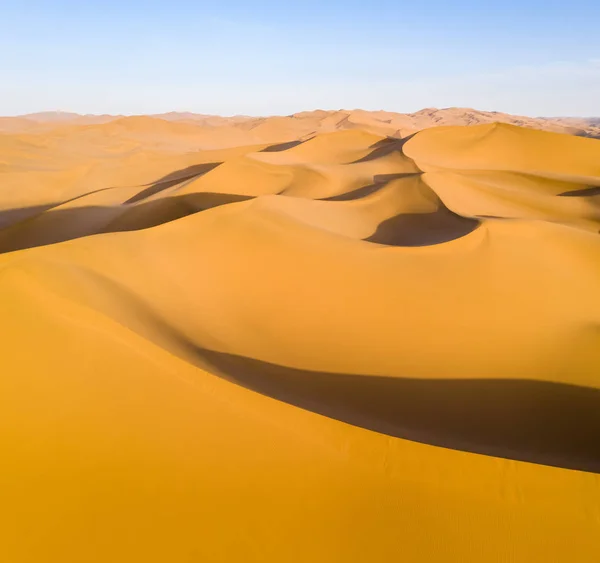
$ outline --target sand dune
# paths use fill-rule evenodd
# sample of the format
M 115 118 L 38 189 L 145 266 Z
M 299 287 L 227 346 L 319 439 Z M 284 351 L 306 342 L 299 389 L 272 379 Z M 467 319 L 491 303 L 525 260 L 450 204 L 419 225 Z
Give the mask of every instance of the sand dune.
M 243 131 L 251 138 L 264 138 L 281 135 L 290 139 L 297 139 L 303 132 L 313 134 L 349 129 L 363 129 L 379 135 L 403 137 L 422 129 L 438 126 L 503 123 L 536 129 L 596 138 L 600 138 L 600 118 L 570 118 L 526 117 L 497 112 L 480 111 L 468 108 L 426 108 L 419 111 L 406 114 L 382 111 L 346 110 L 325 111 L 321 110 L 300 112 L 289 116 L 256 117 L 240 116 L 225 117 L 187 112 L 171 112 L 149 116 L 150 118 L 168 122 L 185 123 L 209 130 L 214 134 L 222 135 L 221 129 Z M 57 126 L 69 123 L 79 125 L 101 124 L 123 119 L 121 115 L 82 115 L 61 111 L 36 113 L 12 118 L 0 118 L 0 132 L 48 131 Z
M 409 116 L 379 112 L 308 112 L 280 118 L 221 118 L 183 114 L 84 121 L 72 116 L 27 116 L 0 132 L 0 341 L 3 345 L 3 374 L 0 378 L 0 437 L 6 455 L 0 472 L 3 494 L 2 548 L 7 562 L 24 562 L 351 561 L 464 562 L 599 561 L 600 545 L 600 142 L 573 125 L 527 120 L 521 127 L 473 110 L 425 110 Z M 456 126 L 468 115 L 471 127 Z

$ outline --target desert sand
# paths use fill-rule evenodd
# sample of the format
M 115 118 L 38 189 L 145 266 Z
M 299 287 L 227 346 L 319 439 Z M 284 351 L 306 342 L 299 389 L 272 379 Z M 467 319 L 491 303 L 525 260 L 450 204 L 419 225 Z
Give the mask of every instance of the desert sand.
M 166 121 L 193 124 L 211 130 L 214 137 L 217 129 L 223 127 L 244 132 L 246 144 L 250 144 L 252 140 L 267 141 L 274 139 L 296 140 L 303 132 L 318 133 L 349 129 L 361 129 L 388 136 L 405 137 L 414 132 L 431 127 L 454 125 L 471 125 L 500 123 L 600 139 L 600 117 L 574 118 L 570 117 L 556 118 L 519 116 L 493 111 L 480 111 L 468 108 L 426 108 L 417 112 L 404 114 L 384 111 L 344 110 L 325 111 L 321 110 L 301 112 L 286 116 L 254 117 L 241 115 L 226 117 L 186 112 L 173 112 L 143 116 Z M 37 113 L 14 117 L 0 117 L 0 131 L 11 132 L 44 131 L 66 123 L 81 125 L 101 124 L 123 119 L 123 115 L 81 115 L 69 112 L 55 111 Z M 229 131 L 227 135 L 221 135 L 221 143 L 235 144 L 240 137 L 233 137 Z M 211 145 L 217 143 L 216 139 L 212 138 Z
M 223 118 L 185 114 L 128 117 L 44 115 L 0 119 L 0 338 L 3 370 L 0 380 L 2 527 L 0 549 L 6 563 L 362 562 L 447 563 L 595 563 L 600 560 L 600 145 L 592 121 L 546 120 L 454 109 L 404 115 L 381 112 L 311 112 L 275 118 Z

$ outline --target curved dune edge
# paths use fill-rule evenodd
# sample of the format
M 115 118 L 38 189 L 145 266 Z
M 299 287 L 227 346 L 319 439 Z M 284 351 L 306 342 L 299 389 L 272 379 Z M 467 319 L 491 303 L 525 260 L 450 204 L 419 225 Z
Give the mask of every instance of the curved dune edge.
M 598 195 L 600 142 L 494 126 L 426 130 L 402 141 L 354 130 L 190 154 L 190 127 L 156 130 L 130 120 L 118 125 L 140 145 L 118 147 L 100 124 L 82 134 L 74 126 L 53 146 L 69 148 L 63 169 L 31 171 L 31 193 L 12 190 L 24 178 L 20 151 L 0 193 L 0 336 L 5 374 L 0 379 L 0 443 L 8 454 L 0 474 L 6 512 L 4 551 L 10 561 L 171 562 L 195 560 L 294 561 L 382 561 L 402 557 L 409 561 L 596 561 L 600 548 L 600 403 L 600 303 L 596 297 L 600 280 Z M 43 149 L 22 147 L 42 168 Z M 152 135 L 153 155 L 143 155 L 144 135 Z M 552 158 L 546 162 L 528 146 L 533 143 Z M 155 148 L 160 135 L 169 138 L 168 150 Z
M 436 379 L 419 379 L 311 372 L 293 369 L 245 358 L 196 348 L 195 353 L 209 370 L 239 384 L 268 396 L 347 423 L 395 437 L 474 453 L 571 469 L 600 473 L 600 450 L 597 443 L 600 430 L 600 390 L 539 381 L 476 379 L 462 380 Z
M 474 453 L 571 469 L 600 473 L 600 451 L 597 446 L 597 438 L 600 433 L 600 389 L 539 380 L 475 378 L 463 379 L 414 379 L 398 376 L 379 376 L 308 371 L 201 348 L 177 329 L 164 321 L 133 294 L 109 278 L 81 270 L 80 281 L 86 281 L 97 296 L 106 293 L 100 303 L 107 314 L 184 360 L 210 373 L 272 398 L 349 424 L 395 437 Z

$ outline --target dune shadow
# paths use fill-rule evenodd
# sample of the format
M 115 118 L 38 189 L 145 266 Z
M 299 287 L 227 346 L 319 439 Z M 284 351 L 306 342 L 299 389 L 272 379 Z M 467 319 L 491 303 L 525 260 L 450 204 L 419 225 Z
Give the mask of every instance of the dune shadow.
M 175 171 L 161 178 L 144 189 L 123 203 L 127 204 L 136 203 L 152 196 L 178 184 L 193 180 L 209 172 L 219 166 L 223 162 L 213 162 L 211 163 L 204 163 L 190 166 L 180 170 Z
M 102 232 L 119 232 L 149 228 L 210 209 L 221 206 L 253 199 L 253 196 L 234 194 L 206 192 L 198 192 L 181 195 L 176 195 L 166 198 L 145 202 L 140 205 L 126 209 L 120 216 L 104 228 Z
M 580 197 L 595 196 L 600 195 L 600 186 L 596 187 L 595 186 L 591 186 L 586 188 L 564 192 L 556 195 L 563 197 Z
M 593 132 L 581 131 L 583 132 L 576 133 L 575 136 L 576 136 L 593 139 L 598 140 L 600 140 L 600 134 L 592 133 Z
M 410 135 L 403 138 L 389 137 L 389 136 L 371 145 L 372 151 L 365 156 L 351 163 L 354 164 L 375 160 L 386 156 L 395 152 L 399 152 L 403 154 L 403 147 L 405 143 L 413 137 L 416 133 Z
M 585 471 L 600 472 L 600 390 L 559 383 L 520 379 L 424 379 L 328 373 L 295 369 L 239 356 L 200 349 L 195 352 L 215 371 L 230 380 L 262 394 L 322 415 L 370 430 L 396 437 L 443 447 L 506 458 Z
M 410 247 L 434 245 L 450 241 L 465 236 L 479 227 L 480 222 L 475 219 L 462 217 L 441 206 L 438 210 L 432 213 L 402 213 L 394 216 L 382 222 L 371 236 L 362 240 L 385 245 Z
M 417 176 L 423 174 L 420 172 L 413 173 L 403 173 L 379 174 L 374 176 L 372 184 L 341 194 L 320 199 L 320 201 L 349 201 L 362 198 L 372 194 L 386 186 L 392 181 L 397 179 L 406 178 Z
M 282 152 L 290 149 L 300 145 L 306 142 L 306 140 L 294 140 L 292 141 L 271 145 L 259 151 L 260 152 L 267 152 L 265 153 L 274 152 Z
M 13 224 L 23 222 L 44 212 L 56 205 L 57 204 L 52 203 L 50 204 L 17 208 L 8 209 L 0 211 L 0 229 L 6 228 Z
M 292 368 L 242 356 L 209 350 L 198 346 L 156 314 L 134 293 L 99 272 L 86 271 L 86 275 L 93 276 L 102 290 L 119 304 L 118 311 L 129 309 L 126 324 L 133 319 L 132 329 L 144 333 L 152 340 L 159 333 L 171 352 L 216 376 L 273 399 L 349 424 L 386 435 L 431 445 L 504 458 L 596 473 L 600 472 L 600 390 L 563 383 L 523 379 L 475 378 L 471 379 L 423 378 L 335 373 Z
M 122 205 L 51 209 L 30 219 L 27 224 L 16 224 L 0 231 L 0 253 L 8 252 L 52 244 L 96 234 L 139 230 L 152 227 L 219 206 L 249 200 L 252 196 L 206 192 L 175 195 L 130 206 Z

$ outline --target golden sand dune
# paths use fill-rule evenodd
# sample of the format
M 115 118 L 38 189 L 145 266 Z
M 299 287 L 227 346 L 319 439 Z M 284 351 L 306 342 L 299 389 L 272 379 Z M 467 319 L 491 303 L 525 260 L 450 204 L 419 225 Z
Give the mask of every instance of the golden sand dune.
M 232 137 L 232 130 L 249 138 L 264 138 L 285 135 L 289 140 L 298 138 L 303 134 L 322 133 L 350 129 L 363 129 L 379 135 L 403 137 L 422 129 L 440 126 L 472 125 L 502 123 L 537 129 L 589 137 L 600 138 L 600 118 L 534 118 L 497 112 L 480 111 L 468 108 L 453 108 L 429 108 L 406 114 L 385 111 L 339 110 L 327 111 L 321 110 L 300 112 L 287 116 L 260 117 L 238 116 L 225 117 L 185 112 L 172 112 L 149 116 L 153 119 L 189 124 L 212 131 L 212 142 L 235 143 L 237 137 Z M 85 125 L 101 124 L 123 119 L 121 115 L 83 115 L 60 112 L 45 112 L 9 118 L 0 118 L 0 131 L 17 132 L 40 131 L 46 132 L 64 124 Z
M 376 131 L 365 111 L 346 116 L 312 112 L 275 121 L 198 125 L 193 118 L 126 118 L 89 124 L 57 119 L 40 129 L 0 134 L 0 332 L 3 372 L 0 382 L 0 435 L 5 456 L 0 473 L 3 495 L 2 552 L 7 563 L 254 561 L 559 562 L 596 563 L 600 552 L 600 141 L 502 124 L 432 128 L 401 138 Z M 311 120 L 295 129 L 292 120 Z M 341 118 L 354 125 L 338 127 Z

